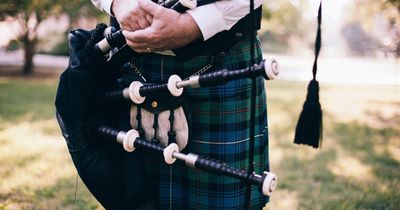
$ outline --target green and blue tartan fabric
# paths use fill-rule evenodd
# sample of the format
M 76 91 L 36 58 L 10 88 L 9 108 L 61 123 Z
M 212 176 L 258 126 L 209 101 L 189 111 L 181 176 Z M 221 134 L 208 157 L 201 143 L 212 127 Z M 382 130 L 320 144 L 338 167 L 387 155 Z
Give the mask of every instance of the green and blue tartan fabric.
M 214 87 L 193 89 L 186 89 L 184 93 L 187 100 L 186 110 L 189 117 L 189 142 L 183 153 L 192 153 L 220 160 L 231 166 L 241 169 L 246 170 L 248 165 L 250 117 L 251 79 L 242 79 L 230 82 L 228 84 Z M 215 175 L 187 167 L 180 161 L 175 162 L 172 166 L 166 165 L 159 156 L 147 155 L 147 169 L 150 175 L 158 195 L 155 201 L 157 209 L 171 209 L 175 210 L 184 209 L 249 209 L 245 206 L 245 183 L 239 180 L 224 176 Z M 146 54 L 135 58 L 135 64 L 149 83 L 166 83 L 170 75 L 177 74 L 184 78 L 188 77 L 209 63 L 211 57 L 203 55 L 198 55 L 187 61 L 183 62 L 177 61 L 174 57 L 157 54 Z M 254 153 L 255 170 L 258 174 L 269 170 L 268 155 L 268 133 L 265 88 L 263 78 L 259 77 L 257 83 L 255 155 Z M 236 44 L 226 54 L 216 68 L 238 69 L 248 67 L 250 58 L 250 46 L 247 39 Z M 258 187 L 252 186 L 251 203 L 253 209 L 262 209 L 269 200 L 263 195 Z M 256 47 L 256 61 L 261 61 L 262 57 L 261 46 L 259 40 Z

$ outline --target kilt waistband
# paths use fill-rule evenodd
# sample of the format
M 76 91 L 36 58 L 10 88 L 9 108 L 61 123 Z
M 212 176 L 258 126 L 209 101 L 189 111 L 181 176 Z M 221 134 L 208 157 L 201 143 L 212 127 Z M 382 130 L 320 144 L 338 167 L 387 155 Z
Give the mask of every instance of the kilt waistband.
M 214 56 L 210 56 L 210 53 L 202 52 L 184 61 L 180 60 L 175 56 L 170 56 L 154 53 L 139 54 L 130 58 L 130 63 L 133 63 L 135 68 L 130 71 L 125 71 L 127 76 L 123 86 L 128 86 L 134 78 L 134 75 L 138 75 L 136 72 L 140 71 L 140 75 L 144 77 L 146 81 L 159 84 L 167 82 L 170 75 L 177 74 L 182 78 L 186 78 L 192 75 L 211 63 Z M 224 55 L 214 59 L 213 67 L 206 72 L 210 72 L 224 68 L 231 69 L 238 69 L 248 67 L 248 61 L 250 58 L 250 44 L 247 37 L 242 37 L 241 41 L 236 42 L 228 51 L 224 51 Z M 260 62 L 262 51 L 261 42 L 257 37 L 256 39 L 255 48 L 257 56 L 256 62 Z

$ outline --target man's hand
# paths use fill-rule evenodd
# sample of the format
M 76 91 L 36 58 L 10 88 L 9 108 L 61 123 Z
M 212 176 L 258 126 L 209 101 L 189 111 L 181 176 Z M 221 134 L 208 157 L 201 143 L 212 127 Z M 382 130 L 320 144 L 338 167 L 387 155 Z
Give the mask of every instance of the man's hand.
M 158 51 L 174 49 L 181 47 L 197 39 L 201 38 L 201 32 L 195 21 L 193 19 L 188 13 L 181 14 L 170 9 L 167 9 L 148 0 L 138 0 L 138 5 L 146 14 L 151 16 L 152 20 L 150 26 L 141 30 L 131 31 L 133 30 L 124 30 L 123 34 L 127 40 L 127 44 L 135 51 L 140 53 L 154 51 Z
M 149 27 L 152 20 L 150 15 L 146 15 L 146 12 L 141 9 L 138 4 L 136 0 L 113 0 L 112 7 L 112 12 L 115 16 L 117 20 L 120 25 L 121 29 L 125 30 L 132 31 L 143 29 Z

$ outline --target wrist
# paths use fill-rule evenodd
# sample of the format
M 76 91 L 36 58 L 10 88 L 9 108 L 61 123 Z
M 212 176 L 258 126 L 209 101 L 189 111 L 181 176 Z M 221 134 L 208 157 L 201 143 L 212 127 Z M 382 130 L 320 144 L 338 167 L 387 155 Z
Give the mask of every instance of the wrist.
M 182 30 L 184 34 L 186 39 L 187 39 L 187 43 L 189 43 L 195 40 L 204 38 L 202 36 L 201 30 L 195 21 L 190 14 L 186 13 L 183 13 L 182 15 L 181 13 L 178 19 L 178 25 L 182 27 Z

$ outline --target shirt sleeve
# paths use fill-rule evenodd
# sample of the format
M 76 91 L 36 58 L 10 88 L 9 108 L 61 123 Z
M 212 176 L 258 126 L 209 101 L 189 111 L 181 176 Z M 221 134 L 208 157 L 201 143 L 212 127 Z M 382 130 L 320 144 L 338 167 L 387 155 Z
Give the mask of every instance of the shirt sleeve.
M 214 3 L 201 6 L 196 8 L 192 10 L 188 10 L 188 12 L 193 18 L 199 27 L 202 34 L 205 41 L 210 38 L 219 32 L 226 30 L 228 30 L 235 25 L 238 21 L 249 13 L 249 8 L 250 4 L 249 0 L 222 0 Z M 254 0 L 254 7 L 257 8 L 262 4 L 263 0 Z
M 110 15 L 113 16 L 113 14 L 111 12 L 111 7 L 113 0 L 91 0 L 91 1 L 94 5 L 96 7 L 101 10 L 106 12 Z

